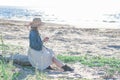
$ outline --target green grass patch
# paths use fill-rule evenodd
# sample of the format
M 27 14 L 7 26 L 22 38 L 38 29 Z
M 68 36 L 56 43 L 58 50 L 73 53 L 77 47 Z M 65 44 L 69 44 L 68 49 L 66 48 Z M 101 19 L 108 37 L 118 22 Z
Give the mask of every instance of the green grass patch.
M 17 71 L 15 66 L 13 66 L 12 62 L 9 62 L 7 65 L 5 61 L 0 60 L 0 80 L 15 80 L 18 75 L 20 74 L 19 71 Z
M 77 56 L 63 55 L 59 55 L 56 57 L 66 63 L 72 63 L 79 62 L 84 65 L 91 67 L 102 67 L 107 66 L 110 68 L 106 70 L 109 72 L 113 72 L 113 73 L 117 71 L 119 74 L 120 72 L 120 59 L 113 58 L 109 58 L 100 56 L 86 56 L 88 55 L 82 56 Z

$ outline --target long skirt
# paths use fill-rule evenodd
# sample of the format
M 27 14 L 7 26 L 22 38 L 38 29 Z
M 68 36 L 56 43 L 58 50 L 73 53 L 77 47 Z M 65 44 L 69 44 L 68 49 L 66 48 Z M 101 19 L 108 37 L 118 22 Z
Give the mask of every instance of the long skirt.
M 52 64 L 52 59 L 54 55 L 54 52 L 50 49 L 47 48 L 43 46 L 42 50 L 40 51 L 35 50 L 31 48 L 29 48 L 28 53 L 28 58 L 32 66 L 36 68 L 36 69 L 43 70 L 45 69 Z

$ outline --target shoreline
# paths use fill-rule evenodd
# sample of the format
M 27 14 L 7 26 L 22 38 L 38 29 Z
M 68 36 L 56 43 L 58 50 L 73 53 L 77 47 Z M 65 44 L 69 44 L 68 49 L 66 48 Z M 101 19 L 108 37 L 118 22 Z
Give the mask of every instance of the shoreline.
M 87 22 L 81 22 L 81 25 L 80 23 L 78 24 L 71 24 L 65 23 L 61 23 L 57 22 L 59 23 L 55 22 L 57 23 L 53 22 L 42 22 L 47 25 L 47 24 L 53 26 L 57 25 L 58 26 L 69 26 L 71 28 L 77 28 L 90 29 L 88 28 L 93 29 L 120 29 L 120 24 L 119 23 L 105 22 L 89 22 L 85 21 Z M 1 24 L 2 21 L 3 23 L 3 21 L 12 23 L 16 24 L 14 22 L 25 24 L 23 26 L 25 25 L 26 27 L 26 23 L 27 24 L 31 21 L 23 20 L 19 20 L 5 19 L 0 19 L 0 21 L 1 21 L 0 24 Z M 96 28 L 96 26 L 97 26 L 97 27 Z

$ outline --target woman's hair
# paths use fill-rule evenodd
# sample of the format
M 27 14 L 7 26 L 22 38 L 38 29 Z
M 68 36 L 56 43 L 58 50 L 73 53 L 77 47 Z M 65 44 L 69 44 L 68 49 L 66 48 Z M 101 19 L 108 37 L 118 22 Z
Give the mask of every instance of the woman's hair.
M 30 22 L 27 26 L 28 29 L 30 29 L 30 28 L 34 30 L 37 30 L 39 26 L 44 25 L 44 22 L 41 21 L 41 18 L 33 18 L 32 22 Z
M 31 27 L 37 27 L 41 25 L 41 23 L 42 23 L 40 18 L 34 18 L 32 22 L 30 24 Z

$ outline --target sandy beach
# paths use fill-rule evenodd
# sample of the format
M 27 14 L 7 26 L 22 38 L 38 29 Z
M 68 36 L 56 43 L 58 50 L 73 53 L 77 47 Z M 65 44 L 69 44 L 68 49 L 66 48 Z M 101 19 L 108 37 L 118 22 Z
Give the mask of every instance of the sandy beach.
M 47 46 L 48 48 L 52 48 L 56 55 L 66 53 L 71 53 L 68 55 L 82 55 L 99 56 L 110 57 L 114 57 L 118 59 L 120 58 L 120 29 L 110 29 L 98 28 L 100 29 L 94 28 L 79 28 L 75 26 L 64 24 L 45 23 L 41 28 L 40 31 L 41 36 L 44 38 L 44 37 L 48 37 L 50 38 L 48 42 L 43 45 Z M 2 34 L 3 38 L 5 44 L 9 44 L 22 46 L 22 47 L 18 52 L 18 53 L 27 55 L 27 51 L 29 46 L 29 42 L 28 38 L 29 34 L 29 29 L 26 25 L 30 22 L 25 21 L 21 21 L 7 20 L 0 19 L 0 34 Z M 100 73 L 99 68 L 97 71 L 96 69 L 85 66 L 79 63 L 74 63 L 76 64 L 68 64 L 71 65 L 75 70 L 75 71 L 71 73 L 71 72 L 50 71 L 47 73 L 50 78 L 58 80 L 59 78 L 63 77 L 66 79 L 64 80 L 68 80 L 71 78 L 80 79 L 85 78 L 93 80 L 102 80 L 101 75 L 98 74 L 99 71 Z M 34 76 L 34 72 L 28 68 L 20 68 L 23 74 L 23 75 L 19 76 L 22 78 L 18 80 L 25 79 L 30 75 Z M 119 78 L 116 80 L 120 80 L 120 74 L 119 74 L 115 77 Z

